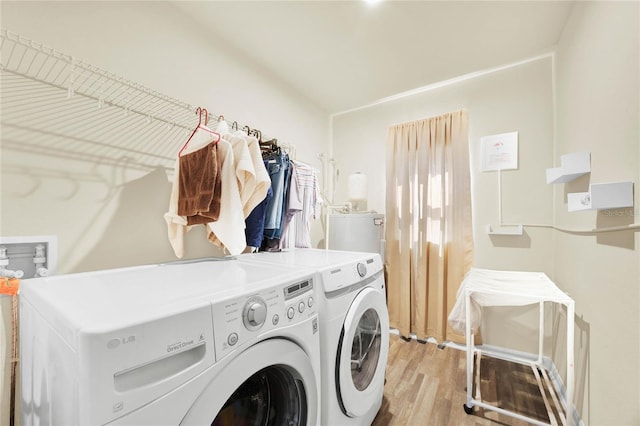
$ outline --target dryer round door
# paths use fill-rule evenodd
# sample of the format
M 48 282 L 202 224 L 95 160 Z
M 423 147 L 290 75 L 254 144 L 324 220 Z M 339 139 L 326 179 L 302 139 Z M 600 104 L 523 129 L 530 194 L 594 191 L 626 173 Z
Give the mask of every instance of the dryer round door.
M 318 409 L 318 397 L 316 379 L 310 359 L 299 346 L 286 339 L 271 339 L 259 343 L 249 348 L 232 360 L 208 385 L 195 402 L 180 425 L 210 425 L 214 426 L 231 425 L 304 425 L 315 423 Z
M 344 322 L 338 349 L 336 368 L 337 388 L 338 399 L 345 414 L 351 417 L 359 417 L 368 412 L 372 406 L 379 404 L 383 390 L 389 342 L 388 330 L 389 326 L 388 312 L 384 295 L 379 291 L 368 286 L 360 292 L 353 301 L 348 311 Z

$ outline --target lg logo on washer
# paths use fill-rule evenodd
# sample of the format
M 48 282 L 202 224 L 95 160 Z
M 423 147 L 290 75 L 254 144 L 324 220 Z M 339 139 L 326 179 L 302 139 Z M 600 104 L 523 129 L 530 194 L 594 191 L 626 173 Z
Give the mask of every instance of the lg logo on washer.
M 117 338 L 112 339 L 107 342 L 107 348 L 110 349 L 114 349 L 118 347 L 122 344 L 126 344 L 130 343 L 135 342 L 136 338 L 135 334 L 127 337 Z

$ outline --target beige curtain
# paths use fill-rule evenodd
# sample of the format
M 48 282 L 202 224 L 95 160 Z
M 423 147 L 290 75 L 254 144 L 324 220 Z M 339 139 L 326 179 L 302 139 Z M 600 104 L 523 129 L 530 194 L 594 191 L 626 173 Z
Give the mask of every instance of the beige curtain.
M 391 327 L 397 328 L 403 337 L 413 333 L 419 338 L 433 337 L 439 341 L 450 340 L 464 342 L 463 336 L 457 335 L 448 327 L 447 317 L 456 299 L 456 293 L 465 273 L 472 267 L 473 247 L 467 113 L 463 110 L 427 119 L 396 125 L 389 129 L 387 139 L 386 166 L 386 249 L 388 303 Z

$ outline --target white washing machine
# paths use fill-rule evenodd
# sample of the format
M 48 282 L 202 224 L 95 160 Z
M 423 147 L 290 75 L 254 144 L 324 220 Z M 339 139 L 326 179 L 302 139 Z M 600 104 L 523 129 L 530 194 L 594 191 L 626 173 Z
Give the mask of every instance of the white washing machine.
M 23 281 L 20 292 L 21 372 L 21 418 L 24 425 L 234 425 L 243 424 L 316 426 L 320 421 L 320 355 L 315 281 L 309 269 L 209 259 L 49 277 Z
M 370 425 L 382 404 L 389 340 L 389 323 L 382 261 L 378 253 L 351 252 L 314 249 L 292 249 L 279 252 L 264 252 L 239 256 L 242 261 L 282 265 L 289 267 L 307 266 L 316 270 L 320 327 L 322 386 L 322 405 L 321 424 L 330 426 L 345 425 Z

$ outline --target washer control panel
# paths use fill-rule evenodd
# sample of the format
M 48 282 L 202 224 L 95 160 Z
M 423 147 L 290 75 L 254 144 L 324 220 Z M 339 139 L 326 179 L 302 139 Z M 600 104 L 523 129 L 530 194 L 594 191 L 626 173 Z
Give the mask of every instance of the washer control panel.
M 367 268 L 365 263 L 359 262 L 356 267 L 358 273 L 360 277 L 362 277 L 366 276 L 367 272 Z
M 213 322 L 216 362 L 231 352 L 267 333 L 272 333 L 279 328 L 299 323 L 316 315 L 315 290 L 313 279 L 309 278 L 250 293 L 245 296 L 232 298 L 212 304 Z M 317 333 L 317 327 L 313 327 L 310 332 Z
M 364 254 L 361 260 L 350 262 L 340 265 L 330 267 L 320 271 L 322 278 L 322 288 L 326 296 L 331 293 L 342 291 L 347 291 L 344 289 L 362 285 L 383 276 L 383 265 L 380 255 L 376 253 L 372 254 Z M 384 290 L 384 280 L 382 277 L 380 285 L 380 290 Z

